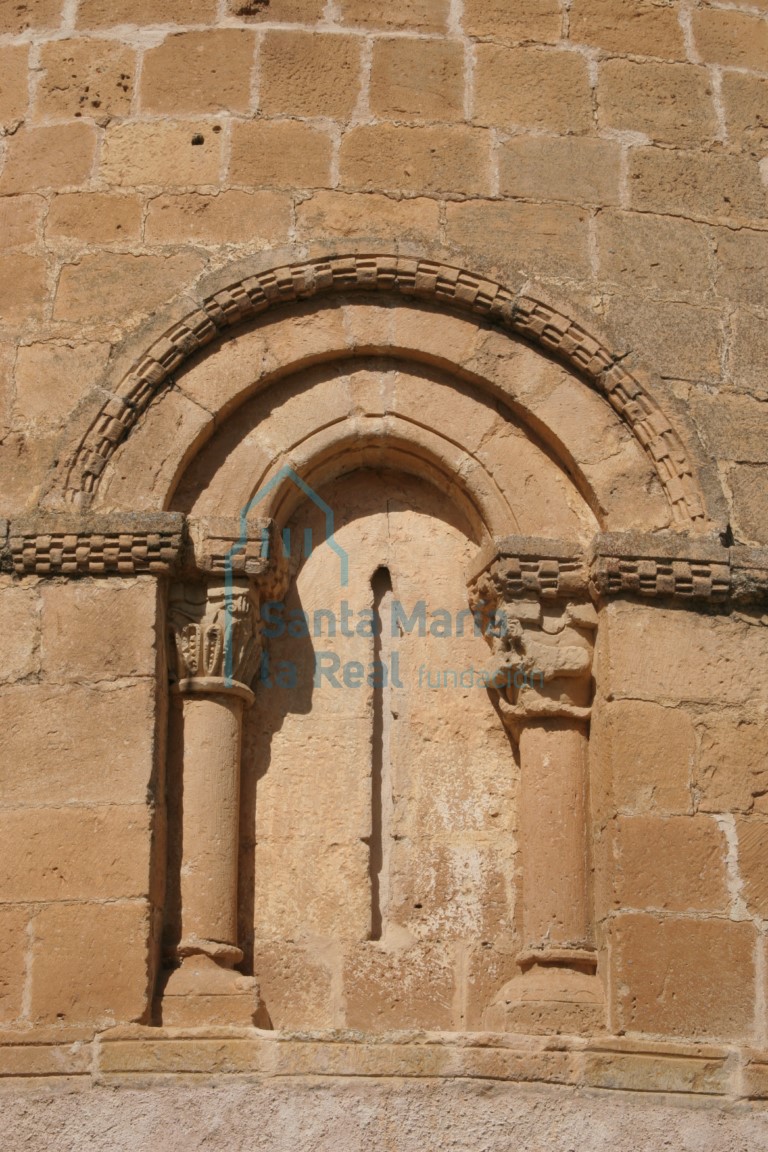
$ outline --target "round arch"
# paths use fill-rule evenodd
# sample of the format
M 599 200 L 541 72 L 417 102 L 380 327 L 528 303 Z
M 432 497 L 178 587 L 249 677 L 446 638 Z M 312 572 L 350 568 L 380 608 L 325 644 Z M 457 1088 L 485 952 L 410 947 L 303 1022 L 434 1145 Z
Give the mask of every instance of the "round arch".
M 176 478 L 222 420 L 251 393 L 301 364 L 359 354 L 391 354 L 440 363 L 502 396 L 536 433 L 542 435 L 591 500 L 605 528 L 638 528 L 630 512 L 632 496 L 658 486 L 668 517 L 642 527 L 672 527 L 699 533 L 712 530 L 699 473 L 677 431 L 652 394 L 622 363 L 622 357 L 556 308 L 475 273 L 423 259 L 394 255 L 330 255 L 267 269 L 239 279 L 205 297 L 138 355 L 109 393 L 102 390 L 85 428 L 73 429 L 53 475 L 47 500 L 85 509 L 103 507 L 103 481 L 117 452 L 136 458 L 133 492 L 140 502 L 147 482 L 139 461 L 153 457 L 153 435 L 165 436 L 163 411 L 175 425 L 178 448 L 170 446 Z M 248 384 L 228 378 L 206 398 L 186 397 L 198 409 L 197 420 L 172 414 L 179 374 L 212 346 L 221 347 L 247 328 L 269 332 L 259 362 L 250 361 Z M 511 382 L 516 351 L 523 348 L 566 368 L 573 383 L 567 397 L 531 390 Z M 609 466 L 607 481 L 600 483 L 601 462 L 590 460 L 590 443 L 600 439 L 612 420 L 619 424 L 637 451 L 626 451 L 618 470 L 624 477 L 624 490 Z M 142 506 L 160 508 L 164 502 L 155 494 Z M 113 506 L 125 511 L 137 507 L 133 500 Z

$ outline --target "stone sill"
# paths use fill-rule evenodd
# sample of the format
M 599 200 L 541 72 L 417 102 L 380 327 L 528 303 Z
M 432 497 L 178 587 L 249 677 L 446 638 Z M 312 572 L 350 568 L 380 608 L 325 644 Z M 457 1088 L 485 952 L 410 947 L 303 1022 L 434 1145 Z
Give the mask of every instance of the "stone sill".
M 658 1094 L 730 1106 L 741 1101 L 768 1107 L 768 1053 L 744 1048 L 678 1044 L 616 1037 L 523 1036 L 517 1034 L 398 1032 L 373 1035 L 347 1031 L 274 1032 L 251 1028 L 217 1027 L 182 1029 L 118 1025 L 91 1039 L 56 1038 L 55 1033 L 5 1033 L 0 1039 L 0 1084 L 4 1089 L 162 1086 L 185 1081 L 198 1083 L 226 1077 L 257 1081 L 281 1078 L 471 1079 L 532 1085 L 556 1085 L 579 1089 Z

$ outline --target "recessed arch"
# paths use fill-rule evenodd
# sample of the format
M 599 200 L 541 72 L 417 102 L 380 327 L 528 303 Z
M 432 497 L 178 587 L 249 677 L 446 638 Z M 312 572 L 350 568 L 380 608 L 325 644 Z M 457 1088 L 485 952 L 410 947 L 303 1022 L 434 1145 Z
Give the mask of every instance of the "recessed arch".
M 362 358 L 312 365 L 251 396 L 220 425 L 185 470 L 167 507 L 198 517 L 237 516 L 281 469 L 289 468 L 314 488 L 357 468 L 387 468 L 429 477 L 444 492 L 450 491 L 476 529 L 477 540 L 541 529 L 540 511 L 545 510 L 550 533 L 589 541 L 600 523 L 561 462 L 505 406 L 477 388 L 435 367 L 382 357 Z M 259 501 L 259 514 L 272 516 L 281 523 L 292 511 L 293 486 L 288 482 Z M 107 492 L 119 501 L 129 498 L 132 467 L 124 467 L 107 480 Z
M 269 269 L 238 280 L 204 299 L 137 358 L 63 457 L 53 482 L 71 506 L 99 507 L 101 479 L 119 447 L 141 433 L 149 407 L 158 408 L 174 390 L 175 374 L 204 348 L 268 312 L 290 318 L 290 309 L 310 306 L 318 315 L 334 296 L 354 300 L 360 292 L 383 302 L 408 302 L 410 313 L 466 318 L 482 338 L 465 351 L 464 363 L 450 349 L 447 356 L 460 370 L 474 371 L 487 380 L 491 363 L 503 361 L 503 351 L 494 342 L 530 346 L 566 367 L 594 395 L 607 402 L 643 452 L 659 483 L 674 526 L 699 532 L 709 529 L 701 482 L 677 431 L 647 388 L 623 366 L 622 357 L 561 312 L 533 296 L 515 292 L 494 281 L 468 271 L 428 260 L 392 255 L 349 254 L 325 257 Z M 183 432 L 188 438 L 187 460 L 209 435 L 221 414 L 217 407 L 204 413 L 197 429 Z M 343 345 L 348 354 L 387 350 L 374 333 L 347 332 Z M 431 320 L 427 319 L 410 354 L 429 348 Z M 278 366 L 267 362 L 257 366 L 256 376 L 262 378 Z M 542 427 L 551 427 L 551 414 L 541 417 Z M 632 523 L 619 524 L 614 516 L 612 527 L 634 527 Z M 140 491 L 143 482 L 139 476 L 133 489 Z

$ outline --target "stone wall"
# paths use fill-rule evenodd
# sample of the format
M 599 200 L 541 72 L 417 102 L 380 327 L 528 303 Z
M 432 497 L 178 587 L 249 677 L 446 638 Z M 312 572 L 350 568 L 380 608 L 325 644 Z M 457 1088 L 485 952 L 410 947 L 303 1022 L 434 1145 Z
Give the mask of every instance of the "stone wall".
M 288 1130 L 258 1147 L 336 1146 L 357 1146 L 373 1122 L 393 1149 L 417 1139 L 480 1146 L 653 1147 L 672 1130 L 698 1148 L 759 1147 L 768 1096 L 768 792 L 765 601 L 768 584 L 768 336 L 768 4 L 693 0 L 39 0 L 5 0 L 0 6 L 0 727 L 0 1072 L 12 1087 L 14 1132 L 56 1148 L 89 1146 L 102 1125 L 116 1126 L 115 1147 L 149 1148 L 159 1125 L 189 1120 L 193 1148 L 227 1124 L 242 1142 L 268 1116 Z M 515 649 L 478 636 L 401 644 L 406 690 L 381 702 L 372 684 L 357 696 L 293 692 L 230 708 L 230 738 L 243 746 L 240 806 L 219 796 L 237 878 L 196 915 L 231 901 L 228 967 L 185 924 L 195 860 L 185 819 L 221 747 L 189 753 L 196 692 L 216 711 L 229 688 L 213 658 L 204 685 L 183 630 L 221 627 L 214 607 L 195 617 L 194 596 L 215 598 L 244 507 L 262 485 L 274 491 L 257 513 L 297 537 L 322 518 L 279 480 L 288 465 L 330 501 L 355 565 L 349 598 L 369 608 L 383 567 L 401 599 L 456 613 L 490 589 L 519 622 Z M 417 682 L 420 664 L 446 669 L 492 659 L 545 645 L 562 675 L 532 703 L 480 689 L 435 693 Z M 558 840 L 569 805 L 544 811 L 524 782 L 535 761 L 544 779 L 550 738 L 570 767 L 576 818 Z M 327 546 L 308 557 L 289 593 L 308 610 L 338 608 L 340 593 Z M 264 598 L 285 595 L 287 575 L 260 564 L 257 533 L 248 537 L 237 580 L 250 579 L 257 644 Z M 271 658 L 313 660 L 311 643 L 275 643 Z M 379 650 L 357 638 L 332 650 L 365 663 Z M 530 972 L 565 968 L 564 984 L 544 994 Z M 375 822 L 368 800 L 383 779 L 393 804 Z M 553 940 L 529 940 L 541 906 L 550 910 Z M 575 892 L 585 931 L 566 931 Z
M 9 0 L 2 15 L 2 246 L 2 456 L 6 514 L 34 502 L 63 423 L 101 378 L 113 347 L 161 305 L 237 255 L 282 245 L 352 237 L 446 247 L 453 263 L 497 268 L 514 285 L 531 276 L 567 296 L 668 382 L 669 392 L 687 407 L 721 473 L 737 538 L 767 542 L 762 360 L 765 356 L 766 184 L 766 15 L 761 4 L 652 3 L 647 0 L 499 1 L 395 0 L 383 16 L 368 0 L 239 2 Z

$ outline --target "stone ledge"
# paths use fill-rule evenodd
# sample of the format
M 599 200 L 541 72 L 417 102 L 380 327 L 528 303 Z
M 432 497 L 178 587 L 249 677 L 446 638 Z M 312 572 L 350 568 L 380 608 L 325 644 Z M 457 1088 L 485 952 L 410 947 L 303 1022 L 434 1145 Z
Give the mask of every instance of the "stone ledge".
M 468 573 L 468 582 L 476 591 L 475 599 L 483 599 L 477 589 L 489 591 L 491 583 L 500 597 L 538 597 L 553 599 L 577 596 L 599 600 L 622 595 L 664 601 L 695 607 L 700 604 L 758 603 L 768 598 L 768 550 L 736 546 L 729 549 L 713 539 L 672 532 L 656 533 L 598 533 L 587 548 L 577 549 L 572 542 L 530 537 L 505 537 L 482 549 Z
M 566 1036 L 545 1037 L 505 1034 L 404 1032 L 373 1035 L 341 1031 L 330 1032 L 280 1033 L 251 1028 L 217 1027 L 181 1029 L 128 1025 L 111 1028 L 89 1041 L 57 1042 L 52 1036 L 35 1043 L 34 1033 L 21 1034 L 16 1042 L 8 1032 L 0 1046 L 0 1084 L 33 1088 L 41 1084 L 131 1086 L 234 1077 L 257 1081 L 286 1078 L 480 1080 L 674 1096 L 726 1103 L 768 1100 L 768 1052 L 711 1045 L 686 1045 L 611 1037 L 592 1040 Z
M 165 574 L 173 570 L 181 550 L 185 519 L 181 513 L 158 513 L 67 516 L 44 514 L 34 514 L 12 520 L 9 530 L 9 551 L 13 571 L 18 575 L 36 575 L 51 576 Z
M 467 573 L 470 585 L 493 576 L 508 596 L 541 596 L 552 599 L 567 596 L 603 598 L 627 595 L 688 605 L 768 602 L 768 549 L 736 545 L 728 549 L 713 539 L 672 532 L 654 533 L 599 533 L 587 547 L 565 540 L 515 536 L 498 539 L 480 551 Z M 221 575 L 233 544 L 240 544 L 233 564 L 234 574 L 263 579 L 273 568 L 261 554 L 266 538 L 273 556 L 281 553 L 273 523 L 254 518 L 243 535 L 238 520 L 195 521 L 177 512 L 136 514 L 116 513 L 108 515 L 33 513 L 9 522 L 0 519 L 0 569 L 20 575 L 54 576 L 168 574 L 195 571 L 208 576 Z M 280 558 L 274 592 L 283 583 L 285 565 Z

